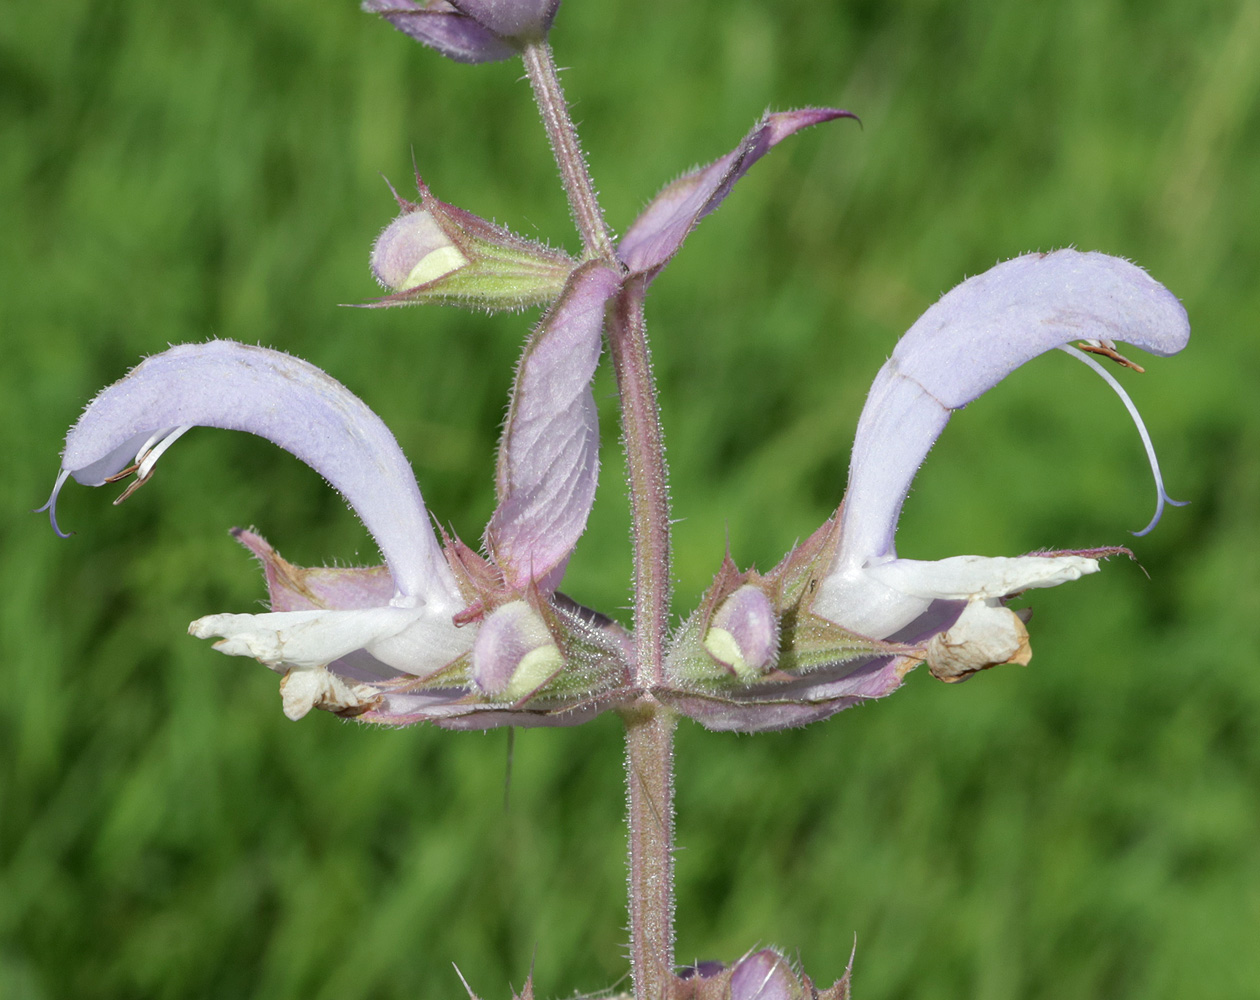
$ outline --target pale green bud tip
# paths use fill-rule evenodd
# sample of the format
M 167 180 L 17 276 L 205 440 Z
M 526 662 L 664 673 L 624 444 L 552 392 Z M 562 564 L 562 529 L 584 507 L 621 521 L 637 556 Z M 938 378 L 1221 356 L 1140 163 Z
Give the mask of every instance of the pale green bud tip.
M 777 659 L 779 644 L 779 623 L 768 596 L 757 586 L 746 583 L 725 599 L 714 614 L 703 642 L 705 649 L 718 661 L 732 668 L 739 677 L 748 680 L 761 675 L 772 668 Z
M 375 277 L 382 286 L 394 292 L 404 292 L 446 276 L 465 266 L 469 261 L 441 227 L 433 214 L 423 208 L 398 217 L 383 231 L 373 247 L 371 265 Z
M 563 666 L 563 658 L 542 618 L 526 601 L 517 600 L 499 607 L 482 622 L 474 643 L 472 655 L 474 685 L 485 695 L 497 699 L 514 702 L 526 697 L 550 680 Z

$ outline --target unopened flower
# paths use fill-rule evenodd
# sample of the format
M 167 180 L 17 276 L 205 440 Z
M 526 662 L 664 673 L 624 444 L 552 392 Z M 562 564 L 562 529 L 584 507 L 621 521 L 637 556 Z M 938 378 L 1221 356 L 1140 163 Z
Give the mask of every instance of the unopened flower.
M 505 228 L 437 199 L 418 176 L 419 204 L 395 196 L 403 211 L 379 236 L 371 253 L 371 268 L 378 282 L 392 294 L 373 305 L 386 306 L 434 302 L 495 310 L 520 308 L 552 302 L 564 287 L 577 263 L 565 253 L 515 235 Z
M 735 965 L 730 978 L 729 991 L 729 1000 L 801 1000 L 808 995 L 800 978 L 792 969 L 785 958 L 772 949 L 763 949 L 746 956 Z
M 390 292 L 404 292 L 435 281 L 467 266 L 469 260 L 442 228 L 431 211 L 416 207 L 397 218 L 378 237 L 371 254 L 371 269 L 378 282 Z
M 481 25 L 503 38 L 520 42 L 541 40 L 549 30 L 560 5 L 560 0 L 449 0 L 452 6 Z
M 485 619 L 478 631 L 473 650 L 472 681 L 487 695 L 509 701 L 522 699 L 541 687 L 563 668 L 564 660 L 542 616 L 524 600 L 515 600 L 498 608 Z
M 772 948 L 763 948 L 747 954 L 729 967 L 718 962 L 706 961 L 680 969 L 673 981 L 673 994 L 686 1000 L 849 1000 L 853 956 L 842 978 L 827 989 L 819 989 L 808 976 L 796 971 L 782 954 Z
M 380 15 L 398 30 L 455 61 L 467 63 L 491 62 L 510 58 L 530 43 L 543 40 L 549 31 L 561 0 L 389 0 L 363 0 L 363 10 Z
M 703 641 L 704 647 L 717 662 L 728 667 L 739 677 L 746 679 L 758 677 L 772 667 L 778 655 L 779 629 L 777 615 L 766 592 L 754 584 L 745 584 L 722 601 L 710 622 Z
M 728 555 L 697 608 L 672 638 L 666 657 L 665 672 L 671 686 L 679 689 L 718 696 L 756 682 L 774 671 L 779 657 L 780 623 L 776 607 L 779 602 L 777 586 L 769 585 L 754 571 L 740 573 Z

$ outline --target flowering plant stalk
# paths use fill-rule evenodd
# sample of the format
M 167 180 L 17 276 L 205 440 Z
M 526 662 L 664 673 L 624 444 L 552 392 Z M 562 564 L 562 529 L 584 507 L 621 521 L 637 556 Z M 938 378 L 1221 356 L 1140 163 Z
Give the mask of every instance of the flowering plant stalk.
M 418 177 L 418 201 L 397 197 L 400 213 L 374 244 L 371 267 L 387 293 L 374 307 L 433 303 L 490 310 L 544 307 L 518 365 L 496 463 L 497 504 L 478 549 L 434 528 L 407 460 L 390 431 L 363 401 L 315 366 L 278 351 L 226 341 L 177 346 L 147 359 L 95 398 L 70 431 L 47 511 L 57 532 L 56 498 L 69 477 L 91 486 L 131 479 L 119 501 L 147 482 L 164 451 L 195 425 L 241 430 L 267 438 L 319 471 L 357 513 L 381 550 L 383 565 L 361 569 L 293 566 L 253 529 L 234 532 L 263 566 L 271 601 L 266 614 L 208 614 L 189 627 L 223 653 L 253 657 L 279 674 L 283 711 L 296 721 L 315 708 L 383 726 L 428 722 L 450 728 L 575 725 L 610 710 L 625 722 L 629 844 L 629 955 L 636 999 L 847 997 L 850 975 L 822 991 L 772 949 L 680 969 L 674 957 L 673 733 L 684 715 L 710 729 L 752 732 L 802 725 L 892 693 L 920 663 L 949 684 L 1002 664 L 1029 662 L 1028 612 L 1007 605 L 1025 591 L 1077 580 L 1128 549 L 1114 545 L 1004 557 L 962 555 L 931 562 L 899 557 L 894 542 L 899 513 L 917 470 L 951 415 L 1039 354 L 1060 347 L 1093 367 L 1118 391 L 1140 429 L 1157 485 L 1156 524 L 1168 499 L 1149 438 L 1131 402 L 1097 356 L 1136 368 L 1115 346 L 1123 341 L 1160 356 L 1181 351 L 1190 336 L 1185 313 L 1173 295 L 1134 264 L 1102 254 L 1063 250 L 1017 257 L 957 285 L 910 328 L 876 376 L 856 431 L 847 490 L 834 515 L 765 573 L 722 559 L 710 587 L 684 622 L 671 624 L 670 506 L 663 441 L 645 321 L 645 295 L 704 217 L 719 207 L 743 175 L 776 145 L 808 127 L 854 117 L 848 110 L 813 108 L 766 114 L 730 152 L 666 185 L 617 240 L 603 218 L 547 40 L 560 0 L 366 0 L 365 8 L 438 53 L 468 64 L 520 56 L 551 145 L 582 247 L 577 256 L 528 240 L 436 197 Z M 606 346 L 616 383 L 632 519 L 634 609 L 630 627 L 567 597 L 560 588 L 594 503 L 601 445 L 592 380 Z

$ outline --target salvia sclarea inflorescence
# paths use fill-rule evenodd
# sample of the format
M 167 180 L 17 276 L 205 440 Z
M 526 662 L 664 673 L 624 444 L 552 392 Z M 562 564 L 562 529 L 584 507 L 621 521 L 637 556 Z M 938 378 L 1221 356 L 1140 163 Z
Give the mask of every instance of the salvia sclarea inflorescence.
M 279 674 L 284 713 L 297 720 L 316 708 L 387 726 L 427 721 L 449 728 L 574 725 L 610 709 L 626 719 L 630 842 L 630 959 L 638 1000 L 848 1000 L 850 973 L 824 992 L 773 950 L 752 951 L 731 965 L 705 961 L 679 970 L 673 959 L 671 734 L 678 715 L 712 728 L 750 732 L 803 724 L 893 692 L 919 663 L 948 683 L 997 665 L 1029 662 L 1028 612 L 1007 607 L 1015 596 L 1093 574 L 1120 546 L 997 557 L 961 555 L 934 561 L 901 558 L 893 541 L 911 481 L 951 416 L 1037 356 L 1058 347 L 1091 366 L 1117 391 L 1138 426 L 1154 474 L 1157 502 L 1151 530 L 1168 502 L 1152 444 L 1133 404 L 1098 356 L 1136 368 L 1116 347 L 1122 342 L 1165 357 L 1187 346 L 1189 323 L 1177 298 L 1137 266 L 1116 257 L 1067 249 L 1018 257 L 962 282 L 924 312 L 875 375 L 853 442 L 847 489 L 835 513 L 765 574 L 724 559 L 693 613 L 667 629 L 670 514 L 643 315 L 644 295 L 701 220 L 720 206 L 743 175 L 777 144 L 807 127 L 854 116 L 838 109 L 814 108 L 765 115 L 731 152 L 665 186 L 616 242 L 603 221 L 546 41 L 560 0 L 366 0 L 364 6 L 404 33 L 453 60 L 475 64 L 522 55 L 583 244 L 579 257 L 526 238 L 437 198 L 417 177 L 418 201 L 396 197 L 401 211 L 376 240 L 370 266 L 386 293 L 373 307 L 434 303 L 492 310 L 543 307 L 516 370 L 495 467 L 497 504 L 477 548 L 435 528 L 405 455 L 384 422 L 350 390 L 307 361 L 269 348 L 221 340 L 176 346 L 148 358 L 93 400 L 69 432 L 47 510 L 57 533 L 56 500 L 69 477 L 92 487 L 129 479 L 120 501 L 149 479 L 164 452 L 194 426 L 249 431 L 289 451 L 324 476 L 362 520 L 385 560 L 380 566 L 303 568 L 287 562 L 254 530 L 233 534 L 262 563 L 270 598 L 269 612 L 208 614 L 189 628 L 224 653 L 255 658 Z M 560 589 L 594 503 L 600 460 L 599 428 L 592 381 L 607 345 L 618 387 L 634 521 L 636 631 L 567 597 Z
M 711 728 L 753 731 L 802 724 L 893 691 L 919 662 L 947 682 L 1030 657 L 1026 616 L 1005 606 L 1016 594 L 1079 579 L 1123 547 L 922 561 L 898 557 L 893 543 L 900 510 L 918 468 L 951 416 L 1020 366 L 1054 347 L 1071 352 L 1103 373 L 1138 418 L 1116 381 L 1082 350 L 1122 361 L 1117 341 L 1163 356 L 1182 350 L 1190 333 L 1177 298 L 1137 266 L 1115 257 L 1071 250 L 1023 255 L 963 282 L 936 302 L 905 334 L 875 379 L 858 423 L 845 498 L 834 515 L 765 574 L 724 561 L 696 610 L 674 630 L 658 670 L 642 670 L 632 633 L 613 619 L 568 599 L 559 589 L 593 503 L 599 464 L 599 433 L 592 383 L 609 323 L 625 300 L 642 296 L 702 218 L 717 208 L 748 169 L 782 140 L 809 126 L 853 116 L 841 110 L 812 108 L 766 115 L 730 153 L 664 187 L 609 253 L 574 258 L 437 199 L 418 179 L 419 201 L 398 200 L 402 213 L 381 233 L 372 253 L 372 270 L 389 294 L 374 305 L 434 302 L 492 309 L 546 308 L 524 347 L 496 460 L 497 504 L 478 550 L 434 528 L 407 460 L 390 431 L 363 401 L 317 367 L 280 351 L 223 340 L 177 346 L 147 359 L 93 400 L 67 436 L 60 474 L 46 507 L 56 530 L 55 499 L 68 478 L 95 486 L 136 475 L 124 496 L 149 479 L 161 454 L 193 426 L 220 427 L 263 436 L 308 463 L 345 497 L 379 546 L 385 564 L 366 568 L 303 568 L 288 563 L 255 531 L 234 532 L 264 567 L 271 600 L 267 614 L 209 614 L 189 627 L 224 653 L 253 657 L 280 674 L 284 712 L 296 720 L 315 707 L 385 725 L 428 721 L 454 728 L 575 724 L 648 695 Z M 507 58 L 547 35 L 559 0 L 463 0 L 458 3 L 369 0 L 366 7 L 443 54 L 466 63 Z M 1148 436 L 1137 419 L 1154 470 L 1160 512 L 1167 500 Z

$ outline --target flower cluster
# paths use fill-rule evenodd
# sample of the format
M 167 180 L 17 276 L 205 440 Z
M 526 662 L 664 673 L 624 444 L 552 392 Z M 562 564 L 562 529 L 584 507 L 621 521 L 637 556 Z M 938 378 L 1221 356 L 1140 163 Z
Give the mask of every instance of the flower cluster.
M 664 187 L 609 254 L 575 259 L 439 200 L 418 180 L 419 202 L 398 199 L 402 212 L 381 234 L 372 253 L 373 273 L 390 294 L 375 305 L 434 302 L 490 309 L 547 307 L 523 349 L 497 458 L 497 502 L 480 551 L 435 531 L 406 458 L 391 433 L 365 403 L 318 368 L 278 351 L 223 341 L 177 346 L 145 361 L 94 400 L 68 434 L 61 471 L 46 507 L 56 529 L 55 500 L 68 477 L 96 486 L 136 475 L 124 497 L 149 478 L 164 451 L 194 425 L 240 430 L 265 437 L 308 463 L 341 493 L 379 545 L 385 564 L 372 568 L 301 568 L 288 563 L 255 532 L 237 530 L 237 538 L 262 562 L 272 603 L 268 614 L 210 614 L 189 627 L 224 653 L 253 657 L 280 674 L 284 711 L 296 720 L 315 707 L 388 725 L 428 720 L 444 726 L 569 725 L 648 696 L 712 728 L 751 731 L 805 723 L 890 692 L 921 661 L 946 682 L 1031 656 L 1023 615 L 1005 607 L 1011 597 L 1092 574 L 1118 547 L 991 558 L 965 555 L 930 563 L 898 557 L 893 544 L 897 521 L 912 478 L 951 415 L 1038 354 L 1080 339 L 1087 350 L 1117 358 L 1116 341 L 1168 356 L 1186 345 L 1189 327 L 1179 301 L 1138 267 L 1114 257 L 1068 250 L 1017 257 L 963 283 L 942 298 L 907 332 L 876 377 L 857 427 L 847 491 L 837 513 L 765 575 L 725 560 L 697 610 L 674 632 L 655 675 L 639 670 L 635 637 L 615 620 L 570 600 L 558 588 L 591 511 L 599 467 L 599 431 L 591 384 L 613 316 L 662 272 L 699 221 L 718 207 L 748 169 L 778 143 L 808 126 L 852 116 L 843 110 L 814 108 L 766 115 L 730 153 Z M 367 8 L 448 57 L 474 62 L 507 57 L 546 37 L 559 0 L 367 0 Z M 1162 510 L 1166 498 L 1148 442 Z
M 345 497 L 379 545 L 386 563 L 376 568 L 301 568 L 289 564 L 253 531 L 236 535 L 263 563 L 271 599 L 270 613 L 210 615 L 189 629 L 227 654 L 252 656 L 281 674 L 284 711 L 294 719 L 315 707 L 390 725 L 426 720 L 449 726 L 568 725 L 640 697 L 630 634 L 613 620 L 569 600 L 557 589 L 593 504 L 598 467 L 598 426 L 592 388 L 607 307 L 628 281 L 660 271 L 699 217 L 711 210 L 766 134 L 783 127 L 772 116 L 733 154 L 667 188 L 622 240 L 623 271 L 594 260 L 575 265 L 525 347 L 497 460 L 498 504 L 486 530 L 483 556 L 453 537 L 438 540 L 406 459 L 389 430 L 363 402 L 316 367 L 277 351 L 222 341 L 175 347 L 145 361 L 94 400 L 70 432 L 48 512 L 67 478 L 98 486 L 135 473 L 135 486 L 147 480 L 164 450 L 193 425 L 242 430 L 267 438 L 310 464 Z M 894 690 L 911 667 L 925 660 L 935 675 L 949 681 L 1030 656 L 1024 620 L 1004 603 L 1027 589 L 1054 586 L 1097 571 L 1100 558 L 1126 550 L 1117 548 L 998 557 L 960 556 L 929 563 L 898 557 L 893 544 L 897 520 L 913 476 L 950 416 L 1034 356 L 1082 338 L 1109 346 L 1120 340 L 1164 356 L 1186 344 L 1189 330 L 1178 300 L 1138 268 L 1113 256 L 1064 250 L 1016 258 L 959 285 L 916 321 L 877 376 L 858 424 L 845 500 L 833 517 L 766 575 L 725 562 L 697 611 L 678 629 L 653 696 L 712 728 L 758 730 L 805 723 Z
M 1132 402 L 1094 354 L 1137 369 L 1116 347 L 1123 342 L 1164 357 L 1187 346 L 1189 325 L 1178 299 L 1141 269 L 1116 257 L 1067 249 L 1017 257 L 963 282 L 932 305 L 901 339 L 874 379 L 856 429 L 846 490 L 834 514 L 767 572 L 739 568 L 727 554 L 694 612 L 672 628 L 668 620 L 670 507 L 643 312 L 646 293 L 702 219 L 719 207 L 748 170 L 777 144 L 806 128 L 853 115 L 830 107 L 766 114 L 729 153 L 665 186 L 616 242 L 603 219 L 546 39 L 560 0 L 365 0 L 365 8 L 446 57 L 474 64 L 521 54 L 583 243 L 578 257 L 528 239 L 435 197 L 418 177 L 418 201 L 395 197 L 401 211 L 374 243 L 370 268 L 387 293 L 372 308 L 432 303 L 487 310 L 542 308 L 516 370 L 495 466 L 496 505 L 477 548 L 435 528 L 405 455 L 382 419 L 346 387 L 304 360 L 269 348 L 224 341 L 175 346 L 144 361 L 93 400 L 70 430 L 46 511 L 59 535 L 55 503 L 69 478 L 94 487 L 132 478 L 120 501 L 150 479 L 163 453 L 194 426 L 239 430 L 266 438 L 317 470 L 361 518 L 384 559 L 379 567 L 304 568 L 287 562 L 254 530 L 233 534 L 262 564 L 270 597 L 268 612 L 210 614 L 188 629 L 226 654 L 252 657 L 279 674 L 283 711 L 295 721 L 315 709 L 394 726 L 424 721 L 451 728 L 573 725 L 612 709 L 626 722 L 630 956 L 636 1000 L 848 1000 L 850 974 L 823 992 L 773 949 L 751 952 L 730 966 L 706 961 L 679 971 L 673 958 L 672 732 L 679 715 L 714 729 L 750 732 L 804 724 L 893 692 L 919 663 L 950 684 L 1000 664 L 1029 662 L 1028 612 L 1007 606 L 1016 596 L 1090 575 L 1123 547 L 922 561 L 900 556 L 894 544 L 900 513 L 915 474 L 952 415 L 1037 356 L 1058 347 L 1092 366 L 1121 395 L 1144 441 L 1158 492 L 1153 527 L 1168 502 L 1153 447 Z M 592 384 L 607 345 L 618 390 L 633 517 L 635 596 L 634 630 L 565 596 L 560 588 L 595 501 L 601 438 Z M 519 1000 L 534 1000 L 529 981 Z

